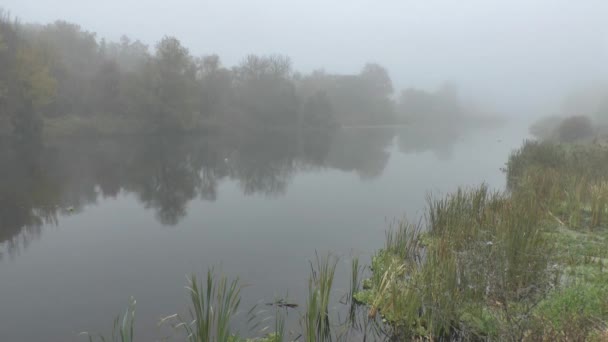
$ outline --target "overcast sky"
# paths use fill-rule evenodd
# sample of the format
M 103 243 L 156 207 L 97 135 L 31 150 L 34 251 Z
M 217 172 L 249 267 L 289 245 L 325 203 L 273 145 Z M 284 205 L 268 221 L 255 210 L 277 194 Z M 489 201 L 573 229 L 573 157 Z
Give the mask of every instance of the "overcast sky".
M 218 53 L 226 65 L 233 65 L 248 53 L 282 53 L 292 57 L 296 69 L 307 71 L 321 67 L 332 72 L 357 72 L 366 61 L 378 62 L 388 68 L 397 87 L 416 86 L 431 90 L 447 79 L 456 82 L 466 94 L 473 94 L 487 103 L 514 114 L 527 115 L 551 103 L 566 91 L 591 81 L 608 79 L 608 0 L 334 0 L 2 0 L 0 5 L 25 22 L 46 23 L 60 18 L 75 23 L 115 41 L 123 34 L 152 44 L 165 35 L 177 36 L 195 55 Z

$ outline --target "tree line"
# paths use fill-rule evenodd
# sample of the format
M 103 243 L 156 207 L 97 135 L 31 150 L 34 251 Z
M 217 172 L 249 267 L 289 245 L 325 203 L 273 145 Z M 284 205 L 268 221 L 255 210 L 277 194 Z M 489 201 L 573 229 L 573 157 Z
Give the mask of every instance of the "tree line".
M 386 69 L 380 65 L 372 63 L 364 65 L 359 73 L 350 75 L 333 74 L 320 70 L 305 74 L 293 70 L 291 58 L 280 55 L 247 55 L 237 66 L 225 67 L 217 55 L 195 56 L 175 37 L 165 36 L 152 47 L 124 36 L 117 42 L 107 41 L 75 24 L 59 21 L 46 25 L 24 24 L 12 19 L 4 11 L 0 13 L 0 136 L 12 136 L 22 139 L 33 139 L 41 136 L 43 130 L 55 133 L 121 133 L 175 131 L 179 132 L 224 126 L 261 127 L 302 127 L 325 128 L 339 125 L 388 124 L 438 112 L 458 113 L 460 104 L 454 88 L 447 88 L 434 94 L 412 89 L 403 92 L 395 101 L 392 81 Z

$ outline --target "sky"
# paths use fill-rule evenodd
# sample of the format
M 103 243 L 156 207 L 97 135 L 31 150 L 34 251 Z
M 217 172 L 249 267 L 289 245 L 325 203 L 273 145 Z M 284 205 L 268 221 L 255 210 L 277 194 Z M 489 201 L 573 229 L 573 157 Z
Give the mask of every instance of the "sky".
M 1 0 L 0 6 L 25 22 L 47 23 L 59 19 L 72 22 L 111 40 L 116 40 L 123 34 L 152 45 L 165 35 L 176 36 L 195 55 L 217 53 L 228 66 L 236 64 L 248 53 L 267 54 L 279 53 L 291 56 L 295 68 L 305 72 L 322 68 L 329 72 L 357 73 L 366 62 L 377 62 L 389 70 L 396 88 L 416 87 L 433 90 L 447 80 L 458 84 L 463 94 L 499 111 L 518 116 L 540 115 L 552 109 L 566 93 L 591 82 L 608 79 L 608 0 L 298 0 L 47 0 Z

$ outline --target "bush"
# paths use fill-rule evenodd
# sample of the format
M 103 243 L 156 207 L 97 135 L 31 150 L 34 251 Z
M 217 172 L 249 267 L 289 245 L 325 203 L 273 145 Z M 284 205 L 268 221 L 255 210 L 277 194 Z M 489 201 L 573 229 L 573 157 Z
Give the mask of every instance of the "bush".
M 584 116 L 573 116 L 563 120 L 557 129 L 558 139 L 563 142 L 574 142 L 583 139 L 588 138 L 592 136 L 594 132 L 592 121 L 588 117 Z
M 548 116 L 540 119 L 534 123 L 530 126 L 529 131 L 535 138 L 542 140 L 554 140 L 556 133 L 557 129 L 562 122 L 563 118 L 559 116 Z

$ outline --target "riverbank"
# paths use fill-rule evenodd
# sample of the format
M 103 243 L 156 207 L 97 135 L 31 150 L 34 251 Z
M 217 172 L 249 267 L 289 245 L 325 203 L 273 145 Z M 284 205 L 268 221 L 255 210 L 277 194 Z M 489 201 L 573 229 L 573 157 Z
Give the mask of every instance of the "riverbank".
M 608 148 L 596 144 L 574 145 L 532 142 L 526 142 L 522 148 L 511 155 L 505 169 L 509 191 L 505 193 L 492 192 L 485 186 L 460 190 L 443 198 L 429 198 L 424 225 L 401 222 L 395 231 L 387 236 L 386 246 L 373 257 L 371 265 L 372 275 L 365 283 L 365 289 L 354 297 L 368 306 L 370 317 L 380 314 L 386 319 L 399 339 L 500 340 L 605 340 L 608 336 L 606 325 L 608 318 L 608 274 L 604 266 L 608 260 L 608 216 L 605 209 L 608 199 Z

